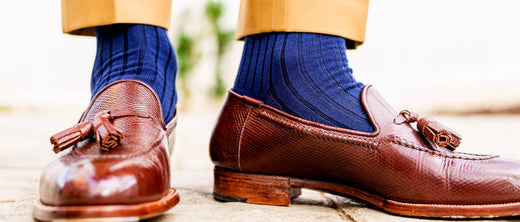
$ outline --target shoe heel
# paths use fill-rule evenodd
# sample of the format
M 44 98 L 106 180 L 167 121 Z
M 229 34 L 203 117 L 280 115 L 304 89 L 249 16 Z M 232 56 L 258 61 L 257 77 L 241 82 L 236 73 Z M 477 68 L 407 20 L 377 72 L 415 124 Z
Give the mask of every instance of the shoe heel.
M 301 194 L 301 188 L 297 188 L 291 187 L 289 177 L 242 173 L 230 171 L 219 167 L 215 167 L 214 172 L 214 198 L 219 201 L 230 202 L 241 202 L 258 204 L 275 205 L 286 206 L 290 205 L 292 198 L 295 198 Z

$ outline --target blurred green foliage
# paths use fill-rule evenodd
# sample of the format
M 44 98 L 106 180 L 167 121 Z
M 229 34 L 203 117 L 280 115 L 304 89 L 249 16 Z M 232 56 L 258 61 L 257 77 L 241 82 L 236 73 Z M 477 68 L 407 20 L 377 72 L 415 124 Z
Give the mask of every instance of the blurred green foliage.
M 178 74 L 179 79 L 181 82 L 181 89 L 186 97 L 189 97 L 190 91 L 187 83 L 189 74 L 199 61 L 200 56 L 196 53 L 195 48 L 195 40 L 184 32 L 182 31 L 177 35 L 176 42 L 176 50 L 179 67 Z
M 215 75 L 215 84 L 211 90 L 213 95 L 218 98 L 222 98 L 226 93 L 226 84 L 221 74 L 221 64 L 222 58 L 229 47 L 233 39 L 234 30 L 224 30 L 221 25 L 221 20 L 223 15 L 225 11 L 225 7 L 221 0 L 211 0 L 206 3 L 205 10 L 205 14 L 207 18 L 208 18 L 213 29 L 214 35 L 216 36 L 218 45 L 217 64 Z

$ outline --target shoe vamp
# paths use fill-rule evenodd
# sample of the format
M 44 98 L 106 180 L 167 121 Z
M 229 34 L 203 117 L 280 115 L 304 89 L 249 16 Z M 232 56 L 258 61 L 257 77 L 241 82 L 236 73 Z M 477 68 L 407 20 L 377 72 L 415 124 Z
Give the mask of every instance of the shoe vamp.
M 102 155 L 86 155 L 78 156 L 71 153 L 71 149 L 65 150 L 54 158 L 41 175 L 40 182 L 40 196 L 43 203 L 51 205 L 96 205 L 119 204 L 134 204 L 158 200 L 167 192 L 170 182 L 169 156 L 165 145 L 161 143 L 150 151 L 139 155 L 129 156 L 117 155 L 110 155 L 110 158 L 106 158 Z
M 392 144 L 392 149 L 386 149 L 380 152 L 377 159 L 372 159 L 371 166 L 366 166 L 364 177 L 369 182 L 362 185 L 390 199 L 405 202 L 422 203 L 455 204 L 486 204 L 516 202 L 520 200 L 520 162 L 487 155 L 478 155 L 436 152 L 425 149 L 416 149 L 417 147 L 404 146 L 400 144 Z

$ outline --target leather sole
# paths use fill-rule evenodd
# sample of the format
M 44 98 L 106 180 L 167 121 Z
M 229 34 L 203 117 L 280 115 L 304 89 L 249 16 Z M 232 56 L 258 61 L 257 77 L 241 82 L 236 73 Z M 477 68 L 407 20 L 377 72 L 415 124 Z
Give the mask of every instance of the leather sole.
M 505 203 L 499 204 L 467 205 L 438 204 L 409 203 L 391 200 L 369 193 L 365 191 L 344 185 L 307 179 L 302 179 L 283 176 L 267 175 L 235 172 L 218 167 L 214 168 L 214 198 L 219 201 L 232 202 L 241 202 L 259 204 L 287 206 L 291 204 L 291 199 L 301 195 L 301 188 L 313 189 L 348 197 L 354 197 L 365 201 L 385 211 L 396 214 L 408 216 L 423 217 L 466 218 L 486 218 L 512 216 L 520 215 L 520 202 Z
M 33 217 L 41 221 L 65 220 L 84 219 L 107 219 L 112 218 L 114 219 L 135 220 L 135 221 L 149 218 L 157 216 L 175 206 L 180 200 L 178 193 L 175 188 L 171 188 L 167 194 L 164 197 L 157 201 L 131 205 L 115 205 L 83 206 L 53 206 L 42 203 L 39 199 L 34 201 Z

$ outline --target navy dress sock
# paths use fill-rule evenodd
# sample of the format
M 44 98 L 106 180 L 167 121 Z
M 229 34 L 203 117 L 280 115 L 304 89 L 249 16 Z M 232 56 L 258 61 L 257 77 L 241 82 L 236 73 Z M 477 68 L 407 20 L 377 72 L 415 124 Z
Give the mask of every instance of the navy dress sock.
M 160 100 L 162 105 L 163 117 L 166 123 L 174 117 L 177 98 L 175 86 L 175 82 L 177 69 L 177 64 L 175 52 L 170 42 L 165 29 L 155 26 L 136 24 L 138 25 L 120 24 L 116 25 L 102 26 L 96 28 L 97 45 L 97 53 L 91 79 L 91 92 L 93 97 L 103 88 L 107 85 L 115 81 L 125 79 L 134 79 L 139 80 L 147 84 L 154 89 Z
M 268 33 L 246 37 L 242 58 L 238 74 L 232 91 L 263 101 L 266 104 L 274 107 L 292 115 L 308 120 L 328 125 L 368 132 L 372 132 L 373 128 L 360 101 L 360 95 L 364 85 L 354 79 L 351 68 L 349 68 L 346 53 L 345 39 L 340 37 L 321 34 L 305 33 Z

